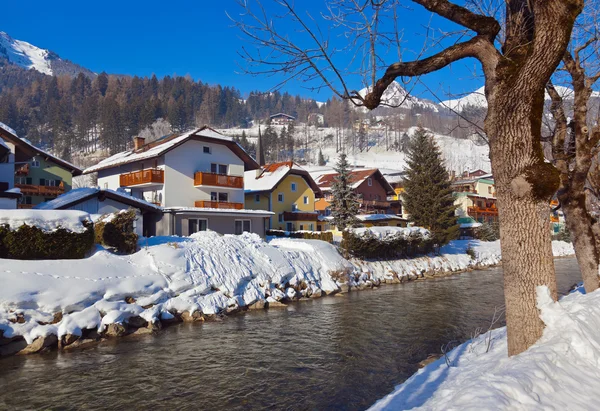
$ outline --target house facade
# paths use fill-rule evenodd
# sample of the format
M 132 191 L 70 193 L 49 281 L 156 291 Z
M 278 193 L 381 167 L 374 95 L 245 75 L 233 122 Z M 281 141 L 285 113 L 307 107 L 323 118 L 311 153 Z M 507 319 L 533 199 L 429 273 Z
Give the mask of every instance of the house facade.
M 258 164 L 231 137 L 225 136 L 206 126 L 186 133 L 169 135 L 148 143 L 139 137 L 134 138 L 134 149 L 114 155 L 87 169 L 83 173 L 98 173 L 98 184 L 101 189 L 124 190 L 133 197 L 145 200 L 162 208 L 163 214 L 150 235 L 189 235 L 197 231 L 213 230 L 225 234 L 240 234 L 244 231 L 252 231 L 264 236 L 265 230 L 265 219 L 272 214 L 265 212 L 249 212 L 244 209 L 244 172 L 259 168 Z
M 476 222 L 481 223 L 485 222 L 490 223 L 494 223 L 498 221 L 498 210 L 496 204 L 496 192 L 493 178 L 489 174 L 485 176 L 453 181 L 452 186 L 454 193 L 456 209 L 456 215 L 460 218 L 469 218 Z
M 272 211 L 274 215 L 269 219 L 268 229 L 291 231 L 313 231 L 317 229 L 318 214 L 315 210 L 315 199 L 322 196 L 321 191 L 306 170 L 291 161 L 267 165 L 261 170 L 245 172 L 245 205 L 247 209 Z
M 287 125 L 287 124 L 295 122 L 295 117 L 284 113 L 277 113 L 272 115 L 271 115 L 269 119 L 271 123 L 271 124 L 276 125 Z
M 81 169 L 33 145 L 26 140 L 19 138 L 14 131 L 4 125 L 0 125 L 0 138 L 3 142 L 3 146 L 6 150 L 1 160 L 3 169 L 0 173 L 8 175 L 12 172 L 12 179 L 6 176 L 1 178 L 10 180 L 7 190 L 18 189 L 21 194 L 18 198 L 17 208 L 32 208 L 36 205 L 53 199 L 69 191 L 72 187 L 72 178 L 82 173 Z

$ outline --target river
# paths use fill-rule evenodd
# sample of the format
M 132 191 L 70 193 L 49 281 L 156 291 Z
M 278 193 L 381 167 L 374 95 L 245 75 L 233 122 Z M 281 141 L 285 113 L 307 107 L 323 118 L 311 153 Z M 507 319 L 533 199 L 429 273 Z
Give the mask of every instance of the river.
M 123 338 L 77 352 L 52 352 L 40 355 L 7 358 L 0 361 L 0 409 L 152 409 L 203 410 L 260 409 L 295 410 L 315 409 L 356 410 L 364 409 L 386 394 L 416 371 L 418 362 L 431 353 L 440 353 L 441 346 L 449 341 L 463 341 L 470 338 L 477 327 L 487 329 L 495 308 L 503 305 L 502 276 L 501 267 L 438 279 L 383 286 L 377 290 L 357 292 L 291 304 L 286 308 L 256 311 L 229 317 L 223 321 L 200 324 L 181 324 L 167 328 L 158 334 Z M 564 293 L 581 278 L 575 259 L 556 259 L 559 292 Z

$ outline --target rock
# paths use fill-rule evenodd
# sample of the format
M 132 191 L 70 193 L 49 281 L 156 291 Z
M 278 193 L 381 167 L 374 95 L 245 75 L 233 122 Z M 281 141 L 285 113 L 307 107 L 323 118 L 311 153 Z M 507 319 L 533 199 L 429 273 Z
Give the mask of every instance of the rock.
M 395 284 L 399 284 L 403 282 L 402 281 L 400 278 L 396 277 L 394 277 L 391 281 L 391 283 Z M 402 278 L 404 278 L 403 276 Z
M 47 348 L 57 345 L 58 339 L 56 335 L 52 334 L 43 337 L 37 337 L 33 342 L 17 353 L 17 355 L 23 355 L 35 353 L 39 352 Z
M 437 359 L 441 358 L 442 354 L 431 354 L 425 359 L 418 363 L 418 368 L 423 368 L 429 364 L 436 361 Z
M 287 305 L 286 304 L 279 301 L 269 301 L 267 307 L 268 308 L 280 308 L 287 307 Z
M 135 298 L 131 296 L 126 296 L 128 297 L 124 297 L 126 298 L 124 299 L 127 304 L 133 304 L 137 301 L 136 300 Z
M 133 316 L 128 319 L 127 320 L 127 325 L 134 328 L 144 328 L 148 326 L 148 322 L 146 320 L 139 316 Z
M 149 304 L 141 307 L 144 309 L 148 309 L 154 306 L 154 304 Z
M 344 284 L 339 284 L 340 292 L 341 293 L 348 293 L 350 290 L 350 285 L 349 287 L 348 283 L 342 283 Z
M 181 313 L 181 318 L 183 322 L 193 322 L 204 321 L 205 319 L 201 312 L 199 311 L 194 311 L 191 315 L 189 311 L 185 311 Z
M 125 325 L 116 323 L 113 323 L 108 325 L 104 333 L 107 337 L 119 337 L 125 335 L 127 331 Z
M 266 304 L 264 300 L 259 300 L 249 306 L 248 307 L 249 311 L 250 310 L 264 309 L 266 306 Z
M 7 345 L 18 340 L 24 339 L 23 338 L 23 337 L 19 335 L 16 335 L 12 337 L 4 337 L 4 331 L 2 330 L 0 330 L 0 347 L 6 345 Z
M 174 314 L 170 312 L 166 313 L 162 313 L 160 318 L 161 324 L 170 325 L 170 324 L 174 324 L 183 321 L 177 313 Z
M 150 328 L 145 327 L 142 327 L 138 328 L 129 335 L 139 335 L 152 334 L 153 330 Z
M 6 344 L 0 346 L 0 357 L 7 356 L 15 355 L 22 350 L 27 347 L 27 343 L 21 335 L 12 339 Z
M 97 345 L 100 340 L 92 339 L 79 339 L 72 343 L 72 344 L 65 346 L 62 347 L 63 350 L 67 350 L 82 349 L 88 347 Z
M 80 339 L 80 336 L 79 336 L 72 334 L 65 334 L 67 335 L 63 335 L 59 341 L 58 346 L 60 349 L 64 349 L 67 346 L 72 344 L 76 341 Z
M 320 289 L 314 290 L 310 297 L 311 298 L 320 298 L 322 295 L 322 290 Z
M 162 329 L 162 324 L 160 321 L 156 321 L 154 322 L 149 322 L 147 328 L 149 329 L 153 332 L 156 332 Z
M 58 312 L 54 314 L 52 324 L 56 324 L 63 320 L 63 314 L 62 312 Z
M 15 318 L 9 318 L 9 321 L 12 323 L 17 323 L 21 324 L 25 323 L 24 313 L 18 313 L 16 315 L 15 313 Z

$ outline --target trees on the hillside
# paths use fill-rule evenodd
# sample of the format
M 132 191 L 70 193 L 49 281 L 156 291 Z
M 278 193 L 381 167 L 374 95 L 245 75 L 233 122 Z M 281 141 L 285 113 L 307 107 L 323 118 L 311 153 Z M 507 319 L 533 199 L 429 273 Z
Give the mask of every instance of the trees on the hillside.
M 317 163 L 320 166 L 325 166 L 326 164 L 326 162 L 321 149 L 319 149 Z
M 332 185 L 332 192 L 331 209 L 333 220 L 333 224 L 341 231 L 348 227 L 354 227 L 357 223 L 356 215 L 358 214 L 359 206 L 358 200 L 352 186 L 350 171 L 350 166 L 347 160 L 346 154 L 341 153 L 335 168 L 337 175 Z
M 536 304 L 537 286 L 546 286 L 553 298 L 557 299 L 556 282 L 550 237 L 549 201 L 559 186 L 559 176 L 553 166 L 545 162 L 540 142 L 545 86 L 562 58 L 569 42 L 573 25 L 583 6 L 583 0 L 506 0 L 502 36 L 500 23 L 495 19 L 446 0 L 411 0 L 429 11 L 464 28 L 465 32 L 458 33 L 453 42 L 435 41 L 436 45 L 445 45 L 440 51 L 413 61 L 404 59 L 390 64 L 384 60 L 390 45 L 402 49 L 400 30 L 394 24 L 401 21 L 397 13 L 406 11 L 399 0 L 348 2 L 341 0 L 329 0 L 328 30 L 321 30 L 316 19 L 305 18 L 289 0 L 277 0 L 279 20 L 265 10 L 259 2 L 238 0 L 244 12 L 237 24 L 255 46 L 257 53 L 245 47 L 250 72 L 284 73 L 287 79 L 306 81 L 320 80 L 320 87 L 328 87 L 341 98 L 371 109 L 387 103 L 381 100 L 384 92 L 396 78 L 421 76 L 441 69 L 454 62 L 467 58 L 476 58 L 481 65 L 485 80 L 485 91 L 488 107 L 484 128 L 490 144 L 492 165 L 496 184 L 500 217 L 509 355 L 516 354 L 528 348 L 542 335 L 543 327 Z M 348 86 L 346 81 L 358 67 L 350 63 L 346 72 L 338 67 L 339 49 L 336 42 L 330 42 L 331 31 L 339 27 L 350 41 L 346 50 L 354 55 L 365 55 L 359 67 L 367 67 L 364 77 L 370 87 L 364 95 Z M 312 41 L 313 47 L 307 47 L 302 41 Z M 300 34 L 306 34 L 308 38 L 298 39 Z M 277 25 L 282 19 L 285 26 Z
M 410 216 L 410 220 L 417 226 L 429 229 L 435 242 L 440 246 L 447 244 L 450 240 L 458 238 L 459 228 L 455 211 L 454 199 L 448 173 L 443 163 L 440 152 L 431 135 L 424 128 L 418 128 L 410 142 L 408 151 L 406 177 L 404 186 L 403 205 Z

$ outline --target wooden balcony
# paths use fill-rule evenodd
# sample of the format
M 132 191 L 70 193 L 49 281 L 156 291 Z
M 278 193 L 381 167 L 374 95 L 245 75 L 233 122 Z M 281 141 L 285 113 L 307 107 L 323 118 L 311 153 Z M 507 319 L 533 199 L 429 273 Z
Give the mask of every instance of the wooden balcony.
M 468 214 L 471 216 L 498 216 L 498 209 L 495 207 L 481 208 L 483 207 L 471 206 L 473 207 L 468 207 Z
M 15 188 L 19 188 L 22 194 L 26 196 L 34 196 L 55 197 L 60 195 L 65 192 L 64 185 L 61 184 L 60 186 L 46 186 L 26 184 L 15 184 Z
M 196 172 L 194 176 L 194 186 L 213 186 L 233 188 L 244 189 L 244 184 L 243 177 L 239 176 L 232 176 L 223 174 L 200 172 Z
M 386 209 L 390 207 L 390 202 L 388 201 L 376 200 L 369 200 L 359 199 L 359 202 L 361 206 L 361 208 L 372 209 Z
M 17 207 L 17 209 L 31 209 L 35 206 L 32 204 L 18 204 Z
M 243 203 L 220 202 L 214 201 L 208 201 L 202 200 L 195 202 L 195 207 L 202 208 L 207 208 L 228 209 L 232 209 L 239 210 L 243 209 L 244 205 Z
M 126 187 L 145 184 L 164 184 L 164 170 L 158 169 L 144 169 L 146 170 L 137 171 L 120 175 L 120 187 Z
M 20 176 L 24 176 L 28 175 L 30 170 L 30 166 L 29 163 L 28 163 L 17 167 L 15 170 L 15 175 Z
M 550 217 L 550 221 L 553 223 L 559 223 L 559 217 L 557 216 L 551 215 Z
M 318 213 L 306 212 L 284 212 L 283 215 L 284 221 L 317 221 L 318 219 Z

